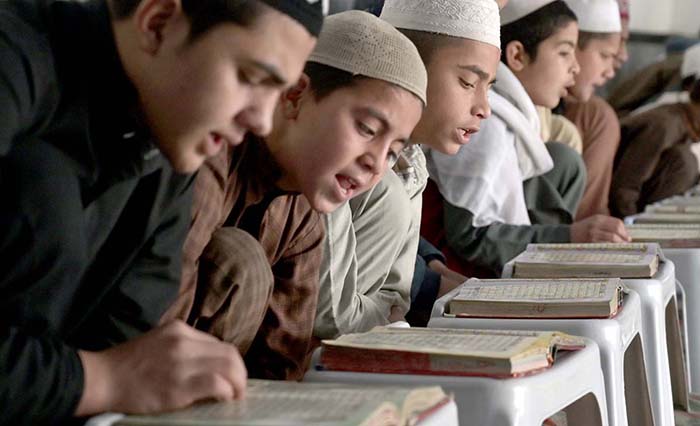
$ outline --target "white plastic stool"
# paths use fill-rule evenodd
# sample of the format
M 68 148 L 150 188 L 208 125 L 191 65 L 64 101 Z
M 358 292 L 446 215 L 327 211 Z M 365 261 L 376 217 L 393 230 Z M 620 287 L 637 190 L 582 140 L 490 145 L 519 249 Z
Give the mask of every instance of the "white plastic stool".
M 641 330 L 641 313 L 640 298 L 634 291 L 630 291 L 625 297 L 621 311 L 614 318 L 604 319 L 504 319 L 482 318 L 461 318 L 444 316 L 446 304 L 460 291 L 459 286 L 436 301 L 427 327 L 447 328 L 494 329 L 533 330 L 556 330 L 575 335 L 587 337 L 596 342 L 600 348 L 601 364 L 606 386 L 607 404 L 610 426 L 631 426 L 654 425 L 645 371 Z
M 678 314 L 676 306 L 676 283 L 673 263 L 662 260 L 654 277 L 650 279 L 638 279 L 622 278 L 625 285 L 636 292 L 640 297 L 644 354 L 647 376 L 655 422 L 656 426 L 674 426 L 674 396 L 680 406 L 687 406 L 687 379 L 681 354 L 682 348 L 677 320 Z M 511 278 L 513 269 L 511 261 L 503 269 L 503 278 Z M 667 326 L 674 328 L 667 333 Z M 669 357 L 669 346 L 673 356 Z M 672 376 L 675 380 L 672 386 Z
M 700 392 L 700 248 L 663 248 L 666 258 L 673 262 L 675 266 L 676 277 L 685 291 L 685 298 L 684 323 L 687 328 L 688 367 L 690 378 L 690 388 L 692 392 Z
M 560 357 L 553 367 L 536 374 L 519 378 L 503 379 L 472 377 L 361 373 L 316 370 L 312 367 L 319 365 L 320 349 L 314 353 L 311 370 L 306 373 L 303 381 L 394 385 L 409 386 L 438 385 L 453 393 L 458 409 L 460 426 L 471 426 L 497 425 L 502 426 L 541 426 L 544 420 L 563 409 L 567 413 L 568 426 L 608 426 L 604 382 L 600 364 L 599 350 L 595 342 L 588 340 L 584 349 Z

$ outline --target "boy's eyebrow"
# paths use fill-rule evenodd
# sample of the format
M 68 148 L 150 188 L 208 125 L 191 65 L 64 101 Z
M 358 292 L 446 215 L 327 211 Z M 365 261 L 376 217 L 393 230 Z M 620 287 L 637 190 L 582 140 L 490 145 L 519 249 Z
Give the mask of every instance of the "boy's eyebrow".
M 268 79 L 265 80 L 270 80 L 271 85 L 280 86 L 287 86 L 287 81 L 282 75 L 280 71 L 273 65 L 258 61 L 254 60 L 250 60 L 250 65 L 259 69 L 269 75 Z
M 558 43 L 558 45 L 563 45 L 561 44 L 568 45 L 573 48 L 576 48 L 576 43 L 573 42 L 569 40 L 563 40 Z
M 472 72 L 477 75 L 480 79 L 484 81 L 488 81 L 489 80 L 489 76 L 487 72 L 477 65 L 458 65 L 459 69 L 464 69 Z M 495 77 L 493 80 L 489 81 L 489 85 L 495 83 Z

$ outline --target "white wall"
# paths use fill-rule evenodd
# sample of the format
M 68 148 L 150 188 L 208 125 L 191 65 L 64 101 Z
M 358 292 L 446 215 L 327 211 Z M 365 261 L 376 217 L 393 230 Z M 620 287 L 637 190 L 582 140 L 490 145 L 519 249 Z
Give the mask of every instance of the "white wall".
M 697 36 L 700 25 L 700 0 L 631 0 L 630 4 L 631 20 L 630 24 L 632 31 L 660 34 L 673 34 Z

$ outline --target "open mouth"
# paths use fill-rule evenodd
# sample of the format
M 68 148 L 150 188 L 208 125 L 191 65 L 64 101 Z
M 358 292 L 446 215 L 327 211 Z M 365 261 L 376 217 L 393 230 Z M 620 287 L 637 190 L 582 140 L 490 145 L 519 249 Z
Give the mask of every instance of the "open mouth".
M 471 128 L 459 128 L 457 129 L 459 134 L 461 138 L 464 142 L 468 142 L 473 134 L 477 133 L 480 130 L 477 128 L 473 128 L 469 127 Z
M 352 195 L 356 190 L 359 186 L 359 183 L 350 177 L 343 175 L 336 175 L 336 180 L 337 180 L 340 193 L 344 198 L 348 198 L 352 196 Z

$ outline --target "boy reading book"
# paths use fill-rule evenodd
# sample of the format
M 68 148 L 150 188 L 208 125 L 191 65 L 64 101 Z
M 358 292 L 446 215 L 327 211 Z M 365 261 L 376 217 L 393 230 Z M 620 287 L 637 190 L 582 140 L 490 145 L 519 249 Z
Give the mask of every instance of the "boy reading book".
M 225 151 L 207 162 L 197 178 L 192 223 L 184 248 L 183 280 L 180 297 L 168 313 L 235 345 L 244 355 L 250 377 L 283 379 L 300 378 L 305 370 L 316 309 L 324 232 L 321 214 L 331 212 L 351 198 L 376 184 L 408 139 L 425 106 L 426 71 L 415 46 L 391 25 L 366 12 L 347 11 L 327 19 L 315 50 L 311 55 L 300 80 L 283 94 L 276 108 L 271 133 L 263 138 L 249 135 L 239 147 Z
M 226 146 L 240 143 L 245 131 L 267 132 L 275 101 L 287 82 L 297 79 L 322 25 L 321 3 L 304 1 L 138 0 L 36 1 L 0 1 L 0 239 L 0 371 L 0 425 L 71 424 L 74 418 L 104 411 L 155 412 L 184 406 L 198 399 L 243 397 L 246 371 L 236 350 L 179 322 L 151 330 L 177 293 L 180 276 L 180 254 L 187 230 L 192 192 L 192 175 L 204 161 Z
M 501 15 L 502 49 L 501 62 L 490 98 L 494 114 L 456 155 L 448 156 L 433 149 L 428 149 L 428 166 L 439 195 L 432 198 L 442 202 L 426 204 L 426 209 L 435 208 L 436 204 L 444 209 L 444 238 L 454 256 L 453 264 L 465 271 L 474 271 L 474 266 L 485 268 L 487 274 L 499 274 L 504 264 L 522 251 L 530 242 L 564 242 L 627 241 L 623 223 L 617 219 L 600 215 L 572 223 L 584 183 L 582 162 L 576 153 L 562 144 L 545 143 L 540 139 L 539 121 L 534 105 L 554 107 L 573 84 L 579 69 L 575 56 L 578 31 L 575 15 L 563 1 L 516 1 L 508 2 Z M 438 215 L 424 212 L 424 218 L 434 218 Z
M 385 2 L 381 18 L 398 28 L 416 44 L 428 71 L 428 103 L 422 117 L 411 136 L 411 146 L 405 148 L 394 169 L 395 173 L 388 173 L 377 186 L 326 217 L 328 234 L 322 267 L 320 295 L 314 333 L 317 338 L 335 337 L 343 333 L 365 331 L 404 316 L 411 302 L 412 310 L 429 311 L 441 287 L 447 280 L 444 275 L 421 293 L 422 275 L 418 280 L 418 286 L 411 288 L 418 247 L 422 192 L 427 179 L 425 160 L 419 144 L 455 152 L 489 114 L 487 92 L 494 77 L 499 55 L 499 26 L 497 4 L 492 0 L 463 1 L 459 0 L 390 0 Z
M 583 141 L 583 158 L 586 166 L 587 176 L 586 187 L 576 215 L 577 220 L 597 214 L 611 214 L 608 205 L 615 153 L 620 143 L 620 133 L 619 122 L 613 109 L 605 100 L 594 94 L 595 88 L 603 85 L 614 76 L 618 55 L 623 44 L 621 11 L 616 0 L 565 0 L 578 17 L 580 33 L 576 51 L 576 56 L 581 68 L 575 79 L 575 83 L 568 91 L 561 112 L 577 126 Z

